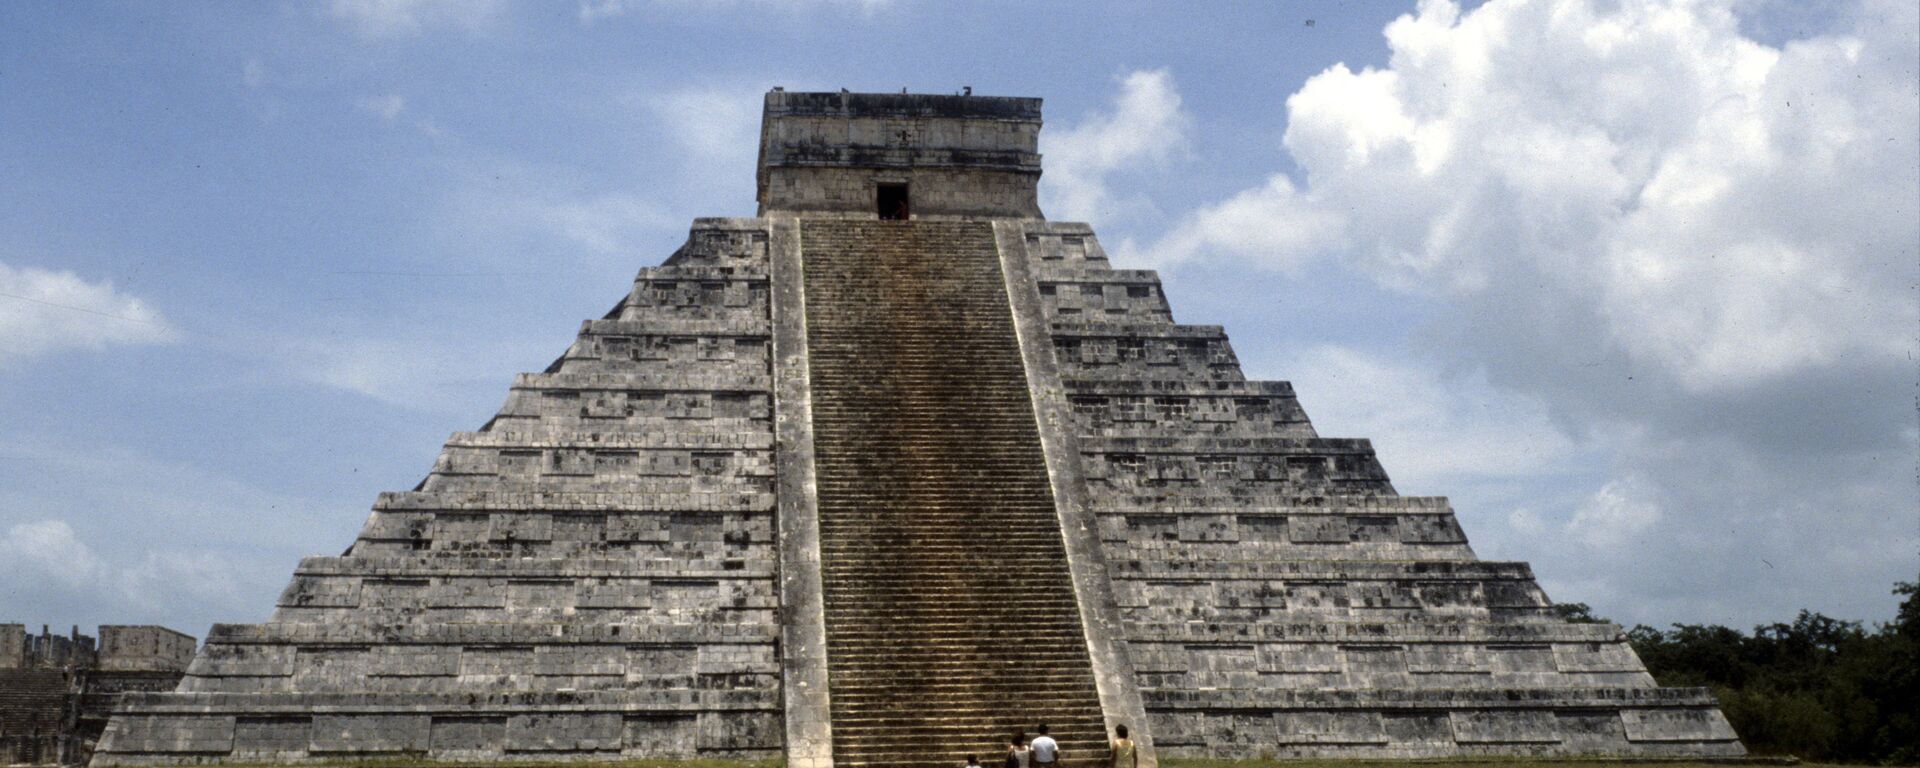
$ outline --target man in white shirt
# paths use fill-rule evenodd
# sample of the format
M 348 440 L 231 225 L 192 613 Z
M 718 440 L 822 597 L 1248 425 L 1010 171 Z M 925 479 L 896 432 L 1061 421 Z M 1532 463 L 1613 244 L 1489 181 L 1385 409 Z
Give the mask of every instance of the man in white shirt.
M 1048 725 L 1042 724 L 1037 727 L 1038 736 L 1032 740 L 1030 746 L 1032 762 L 1037 766 L 1045 766 L 1050 768 L 1055 765 L 1059 755 L 1059 747 L 1057 743 L 1048 733 Z

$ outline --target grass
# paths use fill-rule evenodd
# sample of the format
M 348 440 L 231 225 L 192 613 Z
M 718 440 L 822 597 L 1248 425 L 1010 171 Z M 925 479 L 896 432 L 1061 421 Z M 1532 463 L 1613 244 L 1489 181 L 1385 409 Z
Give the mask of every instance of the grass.
M 1577 758 L 1528 758 L 1524 757 L 1446 758 L 1387 760 L 1246 759 L 1240 760 L 1168 757 L 1160 760 L 1161 768 L 1727 768 L 1738 765 L 1795 766 L 1799 768 L 1840 768 L 1836 766 L 1800 762 L 1793 758 L 1755 757 L 1720 760 L 1667 760 L 1600 757 Z
M 1376 760 L 1245 759 L 1239 760 L 1170 757 L 1160 760 L 1161 768 L 1727 768 L 1738 765 L 1791 765 L 1801 768 L 1844 768 L 1836 765 L 1799 762 L 1791 758 L 1765 757 L 1741 758 L 1716 761 L 1609 758 L 1504 758 Z M 388 758 L 300 764 L 306 768 L 785 768 L 783 759 L 749 760 L 698 759 L 672 760 L 622 760 L 579 762 L 549 761 L 431 761 L 422 759 Z M 209 768 L 287 768 L 286 764 L 212 763 Z
M 784 768 L 784 760 L 779 758 L 760 760 L 695 759 L 659 759 L 580 761 L 537 760 L 517 761 L 443 761 L 420 758 L 391 757 L 366 759 L 298 763 L 296 768 Z M 204 764 L 205 768 L 290 768 L 288 763 L 213 762 Z

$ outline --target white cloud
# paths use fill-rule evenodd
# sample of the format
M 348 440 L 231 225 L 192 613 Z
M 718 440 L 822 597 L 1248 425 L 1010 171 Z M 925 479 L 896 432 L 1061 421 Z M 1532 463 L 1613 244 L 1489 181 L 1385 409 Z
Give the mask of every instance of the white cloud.
M 1076 125 L 1041 133 L 1042 149 L 1048 171 L 1042 178 L 1042 191 L 1053 219 L 1088 220 L 1108 219 L 1140 202 L 1114 199 L 1106 177 L 1121 169 L 1162 164 L 1187 149 L 1186 130 L 1189 122 L 1171 73 L 1163 69 L 1135 71 L 1120 79 L 1120 91 L 1111 112 L 1090 116 Z
M 85 586 L 99 577 L 105 566 L 84 543 L 79 541 L 70 526 L 59 520 L 42 520 L 12 525 L 0 539 L 0 562 L 15 572 L 16 578 L 32 578 L 29 574 L 72 588 Z
M 454 27 L 470 32 L 480 31 L 494 23 L 506 8 L 505 0 L 331 0 L 329 14 L 353 27 L 362 38 L 377 39 L 416 35 L 431 27 Z
M 403 96 L 396 94 L 387 94 L 379 97 L 363 97 L 356 102 L 356 106 L 362 111 L 378 116 L 384 120 L 390 121 L 399 117 L 406 107 L 406 102 Z
M 31 267 L 15 268 L 0 262 L 0 363 L 67 348 L 98 350 L 114 345 L 169 343 L 180 336 L 159 312 L 142 300 L 116 291 L 110 282 L 90 282 L 70 271 L 54 271 Z
M 1617 549 L 1658 523 L 1662 516 L 1661 506 L 1652 498 L 1657 492 L 1637 477 L 1608 482 L 1577 508 L 1566 529 L 1575 539 L 1589 546 L 1604 549 Z
M 1283 270 L 1293 270 L 1344 241 L 1344 217 L 1301 200 L 1299 192 L 1285 175 L 1272 175 L 1265 185 L 1245 190 L 1230 199 L 1187 216 L 1148 250 L 1128 239 L 1115 249 L 1124 262 L 1149 266 L 1170 266 L 1205 254 L 1228 256 L 1257 261 L 1268 267 Z
M 1559 314 L 1588 329 L 1590 342 L 1696 392 L 1739 389 L 1850 358 L 1901 356 L 1920 317 L 1909 291 L 1920 234 L 1916 100 L 1912 82 L 1916 19 L 1911 3 L 1869 3 L 1856 29 L 1771 48 L 1744 38 L 1726 4 L 1623 3 L 1599 10 L 1583 0 L 1492 2 L 1464 15 L 1453 3 L 1429 1 L 1387 27 L 1391 66 L 1354 72 L 1340 64 L 1311 79 L 1290 98 L 1285 144 L 1307 180 L 1299 189 L 1284 176 L 1193 214 L 1147 252 L 1160 264 L 1220 255 L 1289 268 L 1318 252 L 1341 257 L 1391 286 L 1476 303 L 1498 303 L 1520 294 L 1551 298 Z
M 239 578 L 227 562 L 212 552 L 162 551 L 150 550 L 129 563 L 102 557 L 83 541 L 69 524 L 60 520 L 40 520 L 13 525 L 0 534 L 0 581 L 9 585 L 9 597 L 28 595 L 86 604 L 93 610 L 108 608 L 124 615 L 151 617 L 196 601 L 229 603 L 239 591 Z M 33 617 L 21 616 L 16 620 L 31 621 Z
M 1274 170 L 1265 182 L 1190 213 L 1138 254 L 1165 266 L 1203 259 L 1307 274 L 1301 267 L 1345 268 L 1410 299 L 1426 323 L 1392 351 L 1315 351 L 1289 370 L 1322 432 L 1375 436 L 1386 468 L 1406 490 L 1450 493 L 1482 555 L 1531 560 L 1554 598 L 1587 601 L 1625 621 L 1762 621 L 1809 608 L 1851 618 L 1883 618 L 1893 605 L 1884 587 L 1913 576 L 1920 535 L 1914 524 L 1913 333 L 1920 324 L 1920 120 L 1913 61 L 1920 57 L 1920 12 L 1910 3 L 1865 0 L 1847 7 L 1834 30 L 1770 46 L 1744 36 L 1732 2 L 1490 1 L 1469 11 L 1431 0 L 1385 29 L 1391 56 L 1386 68 L 1329 67 L 1290 96 L 1284 143 L 1295 167 Z M 1437 374 L 1378 362 L 1413 351 Z M 1507 433 L 1535 443 L 1536 450 L 1501 445 Z

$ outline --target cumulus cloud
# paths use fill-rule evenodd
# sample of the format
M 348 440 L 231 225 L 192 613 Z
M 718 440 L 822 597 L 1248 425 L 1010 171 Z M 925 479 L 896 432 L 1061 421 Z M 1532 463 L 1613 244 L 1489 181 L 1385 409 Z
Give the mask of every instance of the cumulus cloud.
M 1655 525 L 1662 516 L 1661 507 L 1653 497 L 1658 492 L 1637 477 L 1608 482 L 1577 508 L 1565 529 L 1576 540 L 1589 546 L 1605 549 L 1615 549 Z
M 1346 220 L 1338 212 L 1319 206 L 1301 204 L 1299 191 L 1287 176 L 1275 174 L 1261 186 L 1242 191 L 1230 199 L 1188 215 L 1146 252 L 1129 239 L 1116 249 L 1122 259 L 1130 263 L 1168 265 L 1184 262 L 1205 254 L 1235 257 L 1258 262 L 1269 268 L 1291 272 L 1343 242 Z
M 111 611 L 123 616 L 162 617 L 171 609 L 193 604 L 227 604 L 239 590 L 237 575 L 226 561 L 210 552 L 198 552 L 149 550 L 131 561 L 123 562 L 100 556 L 63 520 L 39 520 L 12 525 L 0 534 L 0 580 L 9 586 L 5 597 L 10 609 L 31 611 L 34 615 L 9 615 L 20 622 L 71 615 L 65 605 L 88 605 L 90 611 Z
M 1304 173 L 1304 187 L 1283 176 L 1189 216 L 1149 253 L 1162 263 L 1220 254 L 1289 267 L 1318 254 L 1337 255 L 1402 289 L 1475 299 L 1525 292 L 1554 297 L 1554 314 L 1591 330 L 1591 340 L 1694 391 L 1738 388 L 1853 357 L 1901 356 L 1920 316 L 1908 292 L 1920 229 L 1916 190 L 1916 101 L 1912 86 L 1913 14 L 1911 4 L 1868 5 L 1856 29 L 1770 47 L 1746 39 L 1726 6 L 1625 3 L 1604 11 L 1582 0 L 1493 3 L 1464 14 L 1450 2 L 1428 2 L 1386 28 L 1392 59 L 1387 69 L 1330 68 L 1290 97 L 1285 146 Z
M 495 22 L 505 9 L 505 0 L 332 0 L 328 7 L 330 15 L 352 27 L 362 38 L 377 39 L 411 36 L 434 27 L 450 27 L 472 32 L 482 30 Z
M 1368 385 L 1316 396 L 1310 364 L 1366 381 L 1419 382 L 1421 375 L 1324 352 L 1285 372 L 1300 381 L 1309 413 L 1380 410 L 1354 419 L 1365 428 L 1409 435 L 1462 458 L 1441 470 L 1381 447 L 1389 472 L 1500 476 L 1511 458 L 1450 444 L 1442 433 L 1542 429 L 1552 458 L 1516 473 L 1508 493 L 1473 485 L 1454 499 L 1483 555 L 1532 560 L 1555 598 L 1591 601 L 1625 620 L 1764 621 L 1806 606 L 1860 619 L 1887 615 L 1886 583 L 1913 578 L 1920 541 L 1912 476 L 1920 445 L 1911 405 L 1920 257 L 1920 95 L 1914 86 L 1920 17 L 1912 3 L 1863 1 L 1837 14 L 1834 29 L 1767 44 L 1742 33 L 1741 6 L 1726 2 L 1491 1 L 1470 11 L 1432 0 L 1385 28 L 1391 56 L 1385 68 L 1330 67 L 1289 96 L 1284 147 L 1294 163 L 1259 185 L 1193 211 L 1137 254 L 1163 266 L 1206 260 L 1298 272 L 1304 265 L 1337 265 L 1433 309 L 1408 345 L 1430 353 L 1441 378 L 1395 396 L 1435 398 L 1435 412 L 1397 406 Z M 1451 392 L 1464 385 L 1506 398 L 1490 412 Z M 1439 424 L 1430 436 L 1408 425 Z
M 1116 200 L 1108 184 L 1108 176 L 1122 169 L 1161 164 L 1187 149 L 1186 131 L 1190 120 L 1181 108 L 1181 100 L 1171 73 L 1165 69 L 1135 71 L 1119 79 L 1119 92 L 1110 111 L 1089 116 L 1077 124 L 1041 133 L 1042 150 L 1048 169 L 1042 180 L 1042 191 L 1053 219 L 1090 220 L 1114 215 L 1116 206 L 1124 210 L 1141 206 L 1140 200 Z
M 27 267 L 15 268 L 0 262 L 0 363 L 69 348 L 98 350 L 117 345 L 153 344 L 174 342 L 180 336 L 164 317 L 141 299 L 118 292 L 109 281 L 91 282 L 71 272 Z

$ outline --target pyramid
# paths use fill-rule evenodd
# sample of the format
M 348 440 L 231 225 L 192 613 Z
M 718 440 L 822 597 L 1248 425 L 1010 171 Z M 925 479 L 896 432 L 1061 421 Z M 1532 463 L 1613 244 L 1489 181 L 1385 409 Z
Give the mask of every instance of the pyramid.
M 1444 499 L 1397 495 L 1366 440 L 1320 437 L 1287 383 L 1246 380 L 1221 327 L 1176 324 L 1154 272 L 1113 268 L 1088 225 L 1046 221 L 1037 206 L 1039 99 L 891 94 L 775 92 L 766 95 L 758 175 L 759 217 L 696 219 L 686 243 L 660 266 L 642 269 L 627 295 L 544 371 L 516 376 L 502 409 L 476 431 L 453 434 L 417 488 L 383 495 L 344 555 L 303 559 L 266 624 L 214 626 L 177 692 L 129 695 L 99 744 L 94 765 L 322 761 L 393 757 L 487 761 L 784 757 L 791 766 L 958 766 L 969 753 L 994 761 L 1011 733 L 1048 723 L 1071 764 L 1090 764 L 1116 725 L 1128 724 L 1150 768 L 1158 756 L 1371 758 L 1500 755 L 1737 756 L 1745 751 L 1705 689 L 1658 688 L 1615 625 L 1561 622 L 1526 564 L 1479 560 Z

